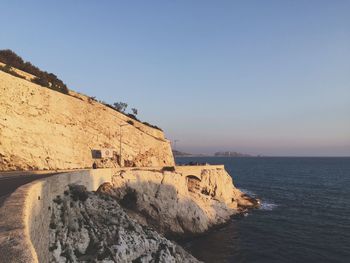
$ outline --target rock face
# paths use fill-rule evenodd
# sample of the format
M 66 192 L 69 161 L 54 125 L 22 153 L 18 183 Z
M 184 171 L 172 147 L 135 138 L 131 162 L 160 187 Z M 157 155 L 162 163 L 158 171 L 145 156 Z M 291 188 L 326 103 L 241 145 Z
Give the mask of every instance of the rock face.
M 50 262 L 165 262 L 199 262 L 178 245 L 166 239 L 150 228 L 142 226 L 129 217 L 123 210 L 115 199 L 98 191 L 97 193 L 87 192 L 83 186 L 77 185 L 71 185 L 69 191 L 66 191 L 64 197 L 57 197 L 52 208 L 52 216 L 50 226 Z
M 84 187 L 72 186 L 64 195 L 55 199 L 52 208 L 50 239 L 51 262 L 198 262 L 176 244 L 166 239 L 152 229 L 166 235 L 181 235 L 201 233 L 214 225 L 226 222 L 232 215 L 248 208 L 258 206 L 257 200 L 250 198 L 234 187 L 232 179 L 222 166 L 174 166 L 174 160 L 169 141 L 165 139 L 162 131 L 147 126 L 80 94 L 70 92 L 70 96 L 56 92 L 0 71 L 0 170 L 62 169 L 91 168 L 94 162 L 98 167 L 117 167 L 120 140 L 122 135 L 122 163 L 129 167 L 108 170 L 114 173 L 111 183 L 104 183 L 96 193 L 87 192 Z M 95 151 L 103 148 L 114 149 L 115 155 L 109 159 L 93 159 Z
M 162 131 L 149 127 L 99 103 L 85 96 L 72 92 L 70 96 L 48 89 L 0 71 L 0 170 L 35 169 L 56 169 L 91 168 L 95 160 L 91 157 L 94 149 L 113 148 L 119 155 L 120 124 L 128 124 L 121 128 L 122 132 L 122 158 L 125 163 L 132 166 L 168 166 L 175 165 L 169 141 L 165 139 Z M 117 165 L 117 161 L 97 160 L 98 166 L 113 167 Z
M 113 178 L 112 184 L 105 184 L 100 187 L 100 191 L 110 195 L 116 197 L 127 210 L 130 216 L 136 219 L 140 224 L 151 226 L 158 231 L 164 234 L 175 235 L 191 234 L 204 232 L 210 227 L 227 221 L 232 215 L 250 207 L 254 207 L 258 205 L 257 201 L 246 196 L 233 185 L 231 177 L 226 172 L 223 168 L 217 168 L 209 166 L 198 167 L 182 167 L 174 171 L 154 170 L 137 170 L 139 169 L 121 171 L 117 172 Z

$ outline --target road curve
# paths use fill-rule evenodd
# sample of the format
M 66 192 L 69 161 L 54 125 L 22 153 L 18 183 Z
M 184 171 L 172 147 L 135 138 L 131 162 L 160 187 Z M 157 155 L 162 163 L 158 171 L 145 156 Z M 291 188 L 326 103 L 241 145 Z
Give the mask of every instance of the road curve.
M 35 180 L 47 177 L 54 175 L 59 173 L 52 173 L 36 174 L 28 172 L 21 172 L 15 171 L 17 172 L 8 172 L 0 173 L 0 207 L 1 207 L 8 196 L 12 193 L 19 187 L 23 185 L 31 182 Z

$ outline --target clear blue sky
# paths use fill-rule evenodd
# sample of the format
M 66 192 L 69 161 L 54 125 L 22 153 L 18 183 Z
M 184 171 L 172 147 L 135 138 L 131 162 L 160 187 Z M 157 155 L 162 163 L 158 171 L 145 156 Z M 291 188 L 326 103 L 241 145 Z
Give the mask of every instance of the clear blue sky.
M 220 150 L 231 150 L 264 155 L 350 155 L 350 1 L 279 1 L 165 1 L 22 1 L 6 0 L 1 3 L 1 16 L 0 49 L 9 48 L 41 68 L 56 74 L 67 83 L 70 88 L 109 102 L 124 101 L 139 109 L 139 118 L 164 128 L 168 139 L 179 139 L 178 149 L 195 153 L 209 153 Z

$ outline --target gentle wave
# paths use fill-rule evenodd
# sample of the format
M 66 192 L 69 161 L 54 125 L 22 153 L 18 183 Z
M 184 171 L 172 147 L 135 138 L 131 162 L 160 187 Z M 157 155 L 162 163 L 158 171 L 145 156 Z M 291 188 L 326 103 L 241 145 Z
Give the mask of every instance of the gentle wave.
M 277 204 L 265 201 L 262 201 L 261 204 L 260 210 L 270 211 L 276 208 L 277 207 L 279 206 Z
M 246 194 L 252 197 L 256 197 L 256 194 L 255 193 L 251 191 L 246 189 L 240 189 L 242 188 L 238 189 L 245 194 Z
M 196 239 L 188 249 L 199 259 L 206 262 L 226 263 L 235 262 L 257 262 L 262 263 L 279 262 L 283 263 L 298 262 L 350 262 L 350 234 L 348 229 L 350 210 L 350 158 L 223 158 L 182 158 L 187 162 L 192 161 L 212 163 L 223 163 L 227 171 L 232 174 L 238 188 L 248 195 L 261 199 L 261 208 L 244 211 L 240 216 L 235 217 L 219 231 L 213 231 Z
M 276 208 L 277 206 L 278 208 L 278 205 L 272 202 L 265 200 L 261 200 L 261 205 L 260 210 L 269 211 L 270 211 Z M 258 196 L 253 192 L 247 189 L 240 189 L 242 192 L 250 196 L 255 198 L 256 197 Z

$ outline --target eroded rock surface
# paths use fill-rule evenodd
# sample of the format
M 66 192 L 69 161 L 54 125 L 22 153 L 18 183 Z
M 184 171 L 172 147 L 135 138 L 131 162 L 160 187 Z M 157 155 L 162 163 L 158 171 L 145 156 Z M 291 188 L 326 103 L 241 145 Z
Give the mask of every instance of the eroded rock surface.
M 190 262 L 200 262 L 192 256 L 178 245 L 168 240 L 150 228 L 142 226 L 128 216 L 120 206 L 116 200 L 110 196 L 97 191 L 96 193 L 91 192 L 87 192 L 84 186 L 76 185 L 71 185 L 69 191 L 66 191 L 64 196 L 55 198 L 52 210 L 52 216 L 50 226 L 50 257 L 51 262 Z
M 120 150 L 120 136 L 122 132 L 122 157 L 126 165 L 142 167 L 147 166 L 154 166 L 175 165 L 169 141 L 165 139 L 163 132 L 145 125 L 99 103 L 85 96 L 72 92 L 70 96 L 42 87 L 24 79 L 17 78 L 0 70 L 0 171 L 13 170 L 55 169 L 91 168 L 95 161 L 99 167 L 117 167 L 117 157 L 113 160 L 97 160 L 93 158 L 93 150 L 105 148 L 116 149 L 116 156 Z M 127 124 L 120 129 L 121 124 Z
M 238 189 L 234 187 L 232 179 L 223 168 L 219 169 L 209 166 L 201 168 L 197 167 L 185 167 L 177 168 L 173 171 L 157 170 L 148 171 L 142 170 L 129 170 L 119 171 L 114 175 L 112 184 L 107 183 L 101 186 L 100 190 L 120 200 L 121 205 L 126 208 L 130 216 L 136 219 L 141 224 L 151 226 L 158 231 L 164 234 L 178 235 L 202 233 L 212 226 L 226 222 L 233 214 L 238 213 L 245 209 L 257 206 L 257 201 L 245 195 Z

